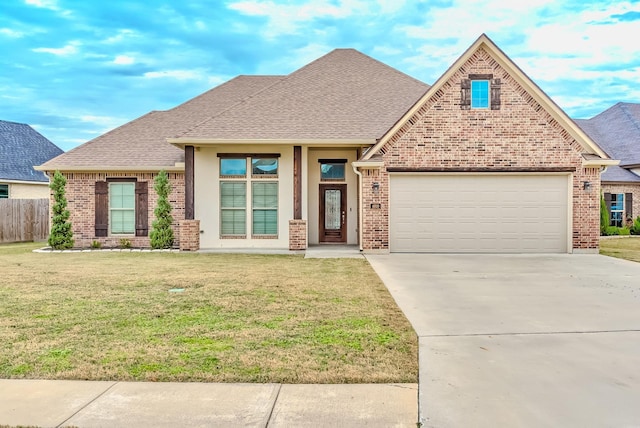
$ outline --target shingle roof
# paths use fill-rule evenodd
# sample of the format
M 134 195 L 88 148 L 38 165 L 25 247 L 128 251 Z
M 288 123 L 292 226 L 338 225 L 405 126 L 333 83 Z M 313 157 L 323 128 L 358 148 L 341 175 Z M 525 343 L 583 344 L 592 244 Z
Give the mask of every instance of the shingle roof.
M 621 160 L 621 166 L 637 164 L 640 164 L 640 104 L 620 102 L 590 119 L 584 120 L 575 120 L 579 125 L 595 141 L 613 158 Z
M 640 182 L 640 177 L 624 168 L 625 166 L 636 165 L 640 164 L 640 104 L 620 102 L 601 113 L 589 119 L 576 119 L 575 122 L 613 159 L 621 160 L 619 167 L 609 167 L 602 175 L 602 181 Z
M 282 79 L 282 76 L 239 76 L 176 107 L 166 111 L 153 111 L 94 139 L 44 164 L 42 168 L 49 170 L 69 168 L 88 169 L 160 167 L 170 167 L 184 160 L 184 151 L 167 143 L 166 139 L 181 133 L 208 118 L 223 111 L 240 102 L 247 97 Z
M 48 160 L 64 152 L 61 149 L 28 125 L 24 124 L 0 120 L 0 179 L 25 181 L 48 182 L 47 176 L 42 172 L 34 170 L 33 166 L 39 165 Z
M 606 182 L 640 182 L 640 177 L 634 173 L 628 170 L 618 166 L 608 166 L 601 176 L 601 181 Z
M 198 139 L 378 139 L 429 89 L 428 85 L 353 49 L 337 49 L 288 75 L 283 79 L 228 110 L 207 120 L 181 136 L 185 140 Z

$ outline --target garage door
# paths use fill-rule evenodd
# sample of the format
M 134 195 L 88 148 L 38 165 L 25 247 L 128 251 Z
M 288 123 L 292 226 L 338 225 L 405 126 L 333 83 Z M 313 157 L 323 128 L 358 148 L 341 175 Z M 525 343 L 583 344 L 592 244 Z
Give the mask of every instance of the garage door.
M 414 175 L 395 174 L 390 179 L 390 251 L 396 252 L 510 253 L 567 253 L 568 231 L 568 187 L 569 179 L 567 175 Z

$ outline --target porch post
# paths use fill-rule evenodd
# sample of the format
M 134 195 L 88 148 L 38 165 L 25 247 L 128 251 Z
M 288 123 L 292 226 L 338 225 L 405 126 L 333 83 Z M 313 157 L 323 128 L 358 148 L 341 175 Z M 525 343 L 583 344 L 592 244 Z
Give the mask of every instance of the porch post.
M 302 153 L 301 146 L 293 146 L 294 152 L 294 219 L 298 220 L 303 218 L 302 217 Z
M 193 220 L 195 215 L 194 208 L 194 146 L 185 146 L 185 220 Z

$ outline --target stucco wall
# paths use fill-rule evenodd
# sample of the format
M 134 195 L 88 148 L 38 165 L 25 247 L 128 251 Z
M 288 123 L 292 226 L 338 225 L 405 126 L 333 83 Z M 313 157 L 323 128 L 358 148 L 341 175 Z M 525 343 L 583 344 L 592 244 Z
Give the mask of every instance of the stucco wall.
M 201 235 L 200 240 L 201 249 L 214 248 L 266 248 L 289 249 L 289 222 L 293 217 L 293 147 L 286 145 L 236 145 L 229 145 L 222 150 L 216 147 L 200 147 L 195 151 L 194 160 L 195 187 L 194 191 L 195 207 L 195 218 L 200 220 Z M 278 233 L 277 238 L 251 237 L 250 213 L 247 213 L 247 238 L 236 239 L 232 238 L 220 238 L 220 160 L 218 153 L 254 154 L 252 153 L 280 154 L 278 168 Z M 247 197 L 251 198 L 251 191 L 248 187 Z M 272 181 L 272 179 L 265 178 L 258 180 Z
M 463 66 L 459 68 L 434 96 L 423 105 L 416 113 L 390 140 L 382 150 L 385 166 L 381 171 L 369 171 L 363 184 L 364 208 L 364 234 L 363 245 L 365 250 L 388 250 L 389 216 L 388 196 L 389 174 L 386 168 L 401 167 L 419 168 L 423 167 L 448 168 L 540 169 L 552 167 L 573 169 L 572 204 L 572 244 L 574 249 L 593 250 L 598 248 L 600 176 L 599 168 L 583 168 L 581 155 L 584 150 L 485 50 L 479 49 Z M 501 106 L 500 110 L 478 109 L 465 110 L 460 107 L 460 82 L 470 74 L 493 74 L 493 78 L 501 79 Z M 377 196 L 370 191 L 372 181 L 380 181 L 382 189 Z M 583 189 L 584 180 L 593 184 L 588 192 Z M 370 205 L 381 203 L 381 209 L 371 210 Z
M 31 184 L 0 181 L 0 184 L 8 184 L 9 188 L 9 198 L 14 199 L 44 199 L 49 197 L 49 190 L 48 183 L 35 183 Z

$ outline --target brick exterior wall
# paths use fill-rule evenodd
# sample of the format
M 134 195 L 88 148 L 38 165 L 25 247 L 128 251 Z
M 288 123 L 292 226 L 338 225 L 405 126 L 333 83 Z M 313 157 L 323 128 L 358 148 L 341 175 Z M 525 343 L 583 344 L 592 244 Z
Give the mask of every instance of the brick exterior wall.
M 629 193 L 633 194 L 632 215 L 633 219 L 637 218 L 640 214 L 640 183 L 636 184 L 628 183 L 629 184 L 624 184 L 602 183 L 602 193 Z
M 179 223 L 180 238 L 179 247 L 181 251 L 196 251 L 200 249 L 200 220 L 180 220 Z
M 363 171 L 363 250 L 389 250 L 389 175 L 387 168 L 399 167 L 420 168 L 486 168 L 505 169 L 554 167 L 575 169 L 573 176 L 573 245 L 574 249 L 593 250 L 598 249 L 600 176 L 599 168 L 582 168 L 582 155 L 584 149 L 486 51 L 480 47 L 452 76 L 398 131 L 381 150 L 385 166 L 380 170 Z M 471 74 L 493 74 L 493 79 L 501 79 L 501 106 L 499 110 L 483 109 L 461 109 L 461 80 Z M 380 183 L 379 194 L 373 194 L 372 184 L 375 180 Z M 589 192 L 583 190 L 583 181 L 590 181 L 593 185 Z
M 299 219 L 289 220 L 289 250 L 305 250 L 307 247 L 307 221 Z
M 130 240 L 133 247 L 141 247 L 146 248 L 150 247 L 150 236 L 138 237 L 131 235 L 119 235 L 99 238 L 95 236 L 95 181 L 104 181 L 108 178 L 135 178 L 139 181 L 148 181 L 148 228 L 150 234 L 155 216 L 154 211 L 157 201 L 157 194 L 153 187 L 157 173 L 108 173 L 102 172 L 88 173 L 66 172 L 62 171 L 67 180 L 66 193 L 76 248 L 89 248 L 94 240 L 101 243 L 103 247 L 116 247 L 120 245 L 120 239 L 125 238 Z M 179 221 L 184 219 L 184 173 L 169 172 L 168 174 L 171 190 L 169 201 L 172 207 L 173 226 L 176 248 L 180 245 Z M 53 206 L 53 197 L 51 196 L 51 206 Z

